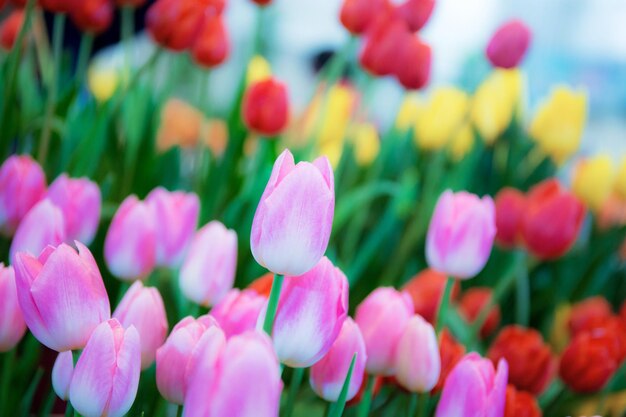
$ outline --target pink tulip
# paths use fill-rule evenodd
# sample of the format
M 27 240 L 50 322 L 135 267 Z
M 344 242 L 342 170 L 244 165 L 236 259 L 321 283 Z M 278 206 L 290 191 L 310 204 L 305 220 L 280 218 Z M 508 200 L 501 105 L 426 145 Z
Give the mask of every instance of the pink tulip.
M 513 19 L 500 27 L 493 35 L 487 47 L 486 52 L 487 57 L 494 67 L 498 67 L 508 69 L 513 68 L 518 66 L 524 57 L 530 44 L 531 38 L 531 31 L 521 20 Z
M 506 360 L 500 360 L 496 372 L 491 361 L 480 357 L 477 353 L 469 353 L 463 357 L 452 370 L 445 381 L 441 397 L 436 410 L 435 417 L 463 417 L 467 416 L 478 417 L 502 417 L 504 412 L 508 372 L 508 366 Z
M 190 316 L 184 318 L 175 326 L 164 344 L 156 351 L 156 380 L 158 389 L 162 396 L 170 402 L 182 405 L 185 397 L 188 385 L 188 374 L 190 370 L 190 360 L 198 342 L 207 329 L 218 326 L 212 317 L 206 315 L 195 319 Z
M 388 287 L 380 287 L 375 290 L 363 300 L 356 310 L 355 320 L 361 331 L 364 339 L 368 356 L 366 366 L 367 373 L 388 376 L 394 374 L 395 368 L 396 346 L 409 320 L 413 315 L 414 307 L 409 295 Z
M 0 352 L 5 352 L 14 348 L 22 338 L 26 330 L 26 326 L 18 301 L 15 278 L 14 270 L 12 266 L 5 267 L 3 263 L 0 263 Z
M 220 301 L 233 286 L 235 279 L 235 274 L 237 263 L 237 236 L 235 232 L 228 229 L 218 221 L 212 221 L 200 229 L 195 235 L 180 272 L 180 287 L 183 294 L 189 299 L 198 304 L 205 306 L 211 306 Z
M 71 241 L 77 240 L 87 245 L 91 243 L 97 231 L 100 219 L 101 203 L 101 197 L 100 190 L 97 184 L 85 178 L 73 179 L 62 173 L 50 186 L 48 190 L 47 197 L 62 211 L 65 221 L 66 240 Z
M 106 236 L 104 252 L 105 259 L 112 274 L 124 280 L 132 280 L 146 277 L 153 269 L 155 265 L 156 248 L 155 244 L 157 227 L 163 226 L 163 219 L 157 219 L 146 203 L 139 201 L 136 196 L 132 195 L 125 199 L 114 216 Z
M 426 246 L 426 255 L 429 266 L 440 272 L 459 279 L 468 279 L 479 273 L 485 265 L 490 255 L 496 233 L 495 220 L 495 208 L 493 200 L 487 195 L 481 199 L 475 195 L 465 192 L 454 193 L 448 190 L 441 195 L 435 208 L 428 232 Z
M 12 236 L 19 224 L 24 217 L 37 202 L 44 198 L 46 187 L 46 178 L 44 173 L 40 166 L 31 157 L 26 155 L 20 156 L 13 155 L 6 160 L 0 168 L 0 231 L 7 236 Z
M 230 338 L 221 352 L 216 364 L 212 366 L 210 358 L 197 367 L 196 376 L 185 400 L 184 417 L 219 417 L 223 416 L 234 417 L 277 417 L 278 415 L 282 385 L 279 364 L 268 336 L 260 332 L 252 331 Z
M 396 378 L 400 385 L 412 392 L 418 392 L 423 393 L 431 391 L 439 379 L 441 367 L 437 337 L 434 328 L 420 316 L 416 315 L 409 320 L 398 343 L 396 355 Z
M 267 298 L 259 294 L 253 290 L 247 290 L 231 289 L 220 302 L 213 307 L 211 314 L 219 324 L 226 336 L 228 338 L 256 328 L 259 316 L 261 311 L 267 302 Z
M 200 204 L 197 194 L 180 192 L 171 192 L 161 187 L 157 187 L 146 197 L 146 202 L 153 212 L 158 225 L 156 229 L 156 266 L 179 267 L 195 231 L 198 220 Z
M 127 329 L 130 325 L 134 326 L 140 336 L 141 346 L 141 365 L 142 369 L 146 369 L 154 362 L 157 349 L 162 346 L 166 338 L 168 329 L 168 324 L 164 304 L 161 296 L 157 288 L 153 288 L 144 287 L 140 281 L 136 281 L 128 290 L 113 313 L 113 317 L 117 319 Z
M 69 397 L 70 386 L 74 370 L 73 355 L 71 351 L 66 351 L 58 354 L 53 367 L 51 377 L 53 389 L 58 397 L 65 401 L 67 401 Z
M 96 326 L 110 318 L 109 300 L 98 267 L 89 249 L 77 241 L 78 252 L 66 244 L 62 244 L 56 248 L 48 246 L 37 259 L 26 253 L 20 252 L 16 254 L 15 271 L 18 299 L 25 321 L 33 335 L 42 343 L 50 348 L 59 352 L 83 348 Z
M 347 400 L 354 398 L 362 385 L 367 355 L 364 341 L 360 330 L 354 321 L 349 316 L 344 322 L 339 335 L 325 356 L 310 368 L 310 383 L 312 388 L 320 397 L 329 402 L 336 402 L 338 399 L 349 370 L 353 355 L 357 354 L 348 391 Z
M 282 363 L 292 367 L 309 367 L 318 361 L 328 352 L 338 335 L 347 316 L 348 306 L 348 281 L 344 274 L 324 256 L 312 270 L 298 277 L 287 277 L 281 291 L 272 333 L 272 338 L 276 352 Z M 260 315 L 260 323 L 264 321 L 265 312 Z
M 334 212 L 334 179 L 332 169 L 327 157 L 320 157 L 312 163 L 302 161 L 295 166 L 293 155 L 286 149 L 276 161 L 270 178 L 255 213 L 251 233 L 251 247 L 252 253 L 257 262 L 276 274 L 296 276 L 303 274 L 315 266 L 326 251 L 331 231 Z
M 19 252 L 27 252 L 35 256 L 39 255 L 44 248 L 49 245 L 56 246 L 60 244 L 66 239 L 65 230 L 65 221 L 61 210 L 48 199 L 44 199 L 34 206 L 23 219 L 18 227 L 11 245 L 10 252 L 10 258 L 14 264 L 15 255 Z
M 120 417 L 126 414 L 132 406 L 137 393 L 140 374 L 141 358 L 139 334 L 132 325 L 126 331 L 116 319 L 112 319 L 100 324 L 93 332 L 85 348 L 77 361 L 70 385 L 70 401 L 75 410 L 84 417 Z

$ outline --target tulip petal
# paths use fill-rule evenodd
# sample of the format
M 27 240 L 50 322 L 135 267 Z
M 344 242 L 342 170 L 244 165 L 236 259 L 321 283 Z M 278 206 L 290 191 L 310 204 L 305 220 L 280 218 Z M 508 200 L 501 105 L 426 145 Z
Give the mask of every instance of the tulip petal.
M 465 359 L 458 363 L 449 375 L 446 380 L 440 400 L 435 415 L 437 417 L 457 417 L 480 416 L 484 415 L 487 398 L 487 388 L 484 380 L 476 366 L 473 365 L 470 360 Z
M 53 367 L 51 376 L 53 389 L 59 398 L 66 401 L 69 396 L 69 391 L 74 369 L 73 356 L 72 351 L 66 351 L 58 354 Z
M 137 393 L 141 367 L 141 354 L 139 334 L 133 325 L 125 331 L 123 339 L 116 353 L 115 371 L 112 380 L 112 389 L 110 398 L 107 408 L 107 417 L 120 417 L 126 414 L 130 409 L 135 399 Z

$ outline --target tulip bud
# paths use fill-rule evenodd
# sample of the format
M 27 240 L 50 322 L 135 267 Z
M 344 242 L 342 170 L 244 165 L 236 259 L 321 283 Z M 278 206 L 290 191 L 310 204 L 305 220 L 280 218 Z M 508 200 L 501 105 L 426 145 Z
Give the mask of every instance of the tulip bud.
M 254 290 L 257 294 L 264 296 L 265 298 L 269 298 L 271 292 L 271 288 L 273 284 L 274 274 L 269 272 L 256 279 L 248 285 L 248 289 Z
M 348 281 L 344 274 L 324 256 L 315 267 L 301 276 L 287 277 L 282 289 L 275 317 L 272 333 L 272 339 L 276 352 L 282 363 L 292 367 L 309 367 L 321 359 L 328 351 L 336 339 L 347 316 L 348 306 Z M 263 322 L 265 315 L 264 311 L 260 317 L 259 323 Z
M 0 168 L 0 229 L 5 236 L 12 236 L 15 232 L 19 224 L 32 207 L 44 198 L 46 190 L 46 180 L 44 172 L 39 165 L 28 156 L 11 156 L 4 162 Z
M 200 31 L 194 42 L 192 52 L 194 60 L 197 64 L 206 68 L 212 68 L 217 66 L 224 62 L 228 57 L 230 48 L 228 36 L 223 20 L 222 16 L 208 16 L 204 18 L 204 22 Z
M 574 305 L 571 310 L 568 322 L 568 326 L 571 336 L 575 336 L 580 333 L 586 331 L 590 331 L 598 327 L 602 327 L 609 322 L 613 315 L 612 308 L 606 299 L 601 296 L 596 296 L 584 300 Z
M 504 412 L 508 370 L 507 362 L 503 359 L 498 363 L 497 372 L 490 360 L 481 358 L 477 353 L 469 353 L 457 364 L 447 378 L 436 410 L 435 417 L 465 416 L 502 416 Z
M 268 336 L 263 333 L 254 331 L 245 333 L 230 338 L 219 355 L 217 363 L 212 365 L 205 355 L 201 365 L 197 366 L 198 370 L 185 400 L 184 417 L 215 416 L 238 416 L 273 417 L 278 416 L 282 383 L 280 376 L 279 364 Z
M 203 3 L 195 0 L 158 0 L 150 6 L 146 15 L 146 26 L 148 31 L 155 42 L 163 47 L 176 52 L 182 51 L 191 47 L 202 27 L 203 18 L 205 14 Z
M 406 0 L 405 2 L 397 6 L 397 12 L 406 22 L 412 32 L 417 32 L 425 25 L 432 13 L 435 4 L 435 0 Z
M 320 397 L 329 402 L 336 402 L 339 396 L 350 367 L 353 356 L 357 354 L 346 398 L 348 401 L 355 397 L 362 385 L 367 355 L 362 334 L 355 322 L 349 316 L 344 322 L 340 332 L 330 349 L 323 358 L 312 366 L 310 370 L 310 383 L 312 388 Z
M 224 332 L 227 338 L 255 329 L 257 324 L 260 313 L 267 302 L 267 296 L 260 295 L 252 290 L 245 290 L 233 289 L 228 292 L 224 298 L 211 309 L 211 314 Z
M 382 287 L 376 289 L 362 301 L 356 310 L 355 320 L 363 335 L 368 355 L 366 366 L 367 373 L 378 375 L 393 375 L 395 370 L 396 347 L 406 325 L 413 314 L 414 309 L 410 298 L 407 294 L 401 293 L 392 288 Z
M 496 226 L 496 241 L 502 246 L 506 248 L 511 248 L 517 245 L 520 239 L 520 230 L 524 214 L 526 200 L 524 194 L 518 190 L 510 187 L 505 187 L 500 190 L 495 198 Z
M 387 14 L 382 14 L 374 21 L 369 29 L 362 48 L 359 59 L 363 68 L 376 76 L 384 76 L 392 74 L 396 69 L 398 53 L 398 47 L 409 33 L 407 26 L 403 21 Z
M 237 263 L 237 236 L 235 232 L 226 228 L 219 221 L 212 221 L 199 230 L 194 236 L 188 253 L 181 269 L 179 282 L 182 293 L 189 299 L 200 305 L 211 306 L 219 302 L 233 286 L 234 282 Z
M 74 370 L 73 355 L 71 351 L 66 351 L 58 354 L 52 370 L 51 379 L 53 388 L 57 396 L 64 401 L 67 401 L 69 397 L 70 386 Z
M 425 269 L 415 276 L 405 284 L 402 290 L 411 297 L 413 304 L 415 313 L 422 317 L 431 324 L 435 323 L 436 316 L 443 297 L 447 280 L 446 275 L 431 269 Z M 460 287 L 456 281 L 452 288 L 449 301 L 453 301 L 457 297 Z
M 523 391 L 517 391 L 513 385 L 508 385 L 506 391 L 506 396 L 504 417 L 542 417 L 542 411 L 538 404 L 536 399 L 533 395 Z
M 441 195 L 435 208 L 428 231 L 426 247 L 426 256 L 430 267 L 455 278 L 464 279 L 472 278 L 482 270 L 488 260 L 492 247 L 496 231 L 495 226 L 495 209 L 493 201 L 490 197 L 486 196 L 480 199 L 475 195 L 465 192 L 454 193 L 450 189 Z
M 456 340 L 445 327 L 440 334 L 439 351 L 441 362 L 441 370 L 439 378 L 433 390 L 434 393 L 441 391 L 449 374 L 453 370 L 457 363 L 461 361 L 466 352 L 465 347 Z
M 524 57 L 530 44 L 531 36 L 530 29 L 521 20 L 513 19 L 500 26 L 493 35 L 487 47 L 486 52 L 487 57 L 493 66 L 508 69 L 513 68 L 518 66 Z
M 334 188 L 334 176 L 328 159 L 324 157 L 317 158 L 313 163 L 301 162 L 295 165 L 293 155 L 286 149 L 275 162 L 272 173 L 255 213 L 251 233 L 251 250 L 256 261 L 274 273 L 283 275 L 298 276 L 310 270 L 318 263 L 326 250 L 331 232 L 335 201 Z
M 556 179 L 547 179 L 535 186 L 528 192 L 526 207 L 521 230 L 523 239 L 529 251 L 535 256 L 543 260 L 549 260 L 558 258 L 565 254 L 574 243 L 577 238 L 585 216 L 585 209 L 578 199 L 562 187 Z
M 100 219 L 101 201 L 101 194 L 97 184 L 85 178 L 77 179 L 69 179 L 66 174 L 62 174 L 50 185 L 47 195 L 48 199 L 62 211 L 65 222 L 66 239 L 69 241 L 77 240 L 87 245 L 91 243 L 97 231 Z
M 121 417 L 129 411 L 136 397 L 139 382 L 141 359 L 139 334 L 132 325 L 126 331 L 115 318 L 102 323 L 94 330 L 78 360 L 73 374 L 70 386 L 70 401 L 75 410 L 85 417 Z
M 26 252 L 32 255 L 39 255 L 44 248 L 49 245 L 55 246 L 61 244 L 65 239 L 65 220 L 62 211 L 48 199 L 46 198 L 35 205 L 28 213 L 18 227 L 10 248 L 10 259 L 15 263 L 15 257 L 18 252 Z
M 279 135 L 285 128 L 288 122 L 289 114 L 289 103 L 287 89 L 286 85 L 271 77 L 252 84 L 245 93 L 242 106 L 243 121 L 248 129 L 269 137 Z
M 190 370 L 190 361 L 200 339 L 209 328 L 218 327 L 216 321 L 211 317 L 206 315 L 195 319 L 190 316 L 184 318 L 175 326 L 165 342 L 156 352 L 156 380 L 158 389 L 162 396 L 170 402 L 182 405 L 189 385 L 188 381 Z
M 9 16 L 0 23 L 0 46 L 6 50 L 11 50 L 13 47 L 24 22 L 24 11 L 19 9 L 11 12 Z
M 14 270 L 12 266 L 5 267 L 3 263 L 0 263 L 0 352 L 5 352 L 14 348 L 23 337 L 26 330 L 26 326 L 18 301 Z
M 533 329 L 527 329 L 520 326 L 511 325 L 504 328 L 498 335 L 491 346 L 487 355 L 494 364 L 504 358 L 509 364 L 509 382 L 519 389 L 536 394 L 541 394 L 551 381 L 556 369 L 553 355 L 549 346 L 545 344 L 540 333 Z
M 344 0 L 340 12 L 340 20 L 344 27 L 353 34 L 363 34 L 371 25 L 377 16 L 385 11 L 389 7 L 385 0 Z
M 44 345 L 59 352 L 83 348 L 95 327 L 110 318 L 110 309 L 108 297 L 97 265 L 89 249 L 77 241 L 78 252 L 66 244 L 62 244 L 56 248 L 48 246 L 37 259 L 28 253 L 20 252 L 15 256 L 15 271 L 18 299 L 26 324 L 35 337 Z
M 129 288 L 113 313 L 113 318 L 115 318 L 126 328 L 132 325 L 137 331 L 139 335 L 141 343 L 141 368 L 146 369 L 154 362 L 157 349 L 162 346 L 166 338 L 168 327 L 167 319 L 164 304 L 161 296 L 157 288 L 153 288 L 144 287 L 140 281 L 137 281 Z
M 104 32 L 110 27 L 113 17 L 113 6 L 110 0 L 82 0 L 75 8 L 70 11 L 70 15 L 73 21 L 79 29 L 86 33 L 97 34 Z
M 430 78 L 432 53 L 429 45 L 416 36 L 408 32 L 400 40 L 399 50 L 395 60 L 397 60 L 394 74 L 402 86 L 408 90 L 419 89 L 423 88 L 428 82 Z
M 416 315 L 409 320 L 399 340 L 396 355 L 396 378 L 400 385 L 412 392 L 418 392 L 423 393 L 431 391 L 439 379 L 441 368 L 440 355 L 437 343 L 437 337 L 434 328 L 420 316 Z
M 155 217 L 155 211 L 151 210 L 147 204 L 138 200 L 136 196 L 131 195 L 123 201 L 113 218 L 106 236 L 104 246 L 104 256 L 111 273 L 117 277 L 126 280 L 132 280 L 145 277 L 152 271 L 155 265 L 157 228 L 174 227 L 173 225 L 165 225 L 166 219 L 159 217 L 159 223 L 157 227 L 157 217 Z
M 614 188 L 616 177 L 616 172 L 612 158 L 608 155 L 601 155 L 582 161 L 576 167 L 572 184 L 572 190 L 577 197 L 588 206 L 591 211 L 596 212 L 600 211 L 610 198 Z
M 481 314 L 484 309 L 492 302 L 493 294 L 493 290 L 488 287 L 475 287 L 467 290 L 461 298 L 459 305 L 459 311 L 468 323 L 473 323 Z M 496 304 L 490 308 L 489 313 L 480 330 L 480 336 L 484 339 L 493 333 L 499 325 L 501 318 L 500 307 Z

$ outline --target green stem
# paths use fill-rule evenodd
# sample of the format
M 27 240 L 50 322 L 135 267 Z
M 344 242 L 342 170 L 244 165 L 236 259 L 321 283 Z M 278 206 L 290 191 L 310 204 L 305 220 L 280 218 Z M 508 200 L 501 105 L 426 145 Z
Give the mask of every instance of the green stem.
M 176 416 L 178 417 L 182 417 L 183 413 L 183 406 L 178 405 L 180 406 L 177 407 L 177 411 Z
M 131 61 L 132 57 L 131 42 L 134 31 L 134 8 L 131 6 L 123 6 L 121 9 L 121 36 L 124 47 L 125 63 L 125 73 L 128 74 L 131 69 Z
M 328 417 L 341 417 L 344 411 L 351 380 L 355 364 L 357 357 L 356 351 L 353 356 L 339 396 L 336 402 L 332 404 L 330 408 L 328 413 Z
M 438 336 L 443 328 L 449 306 L 450 295 L 455 282 L 453 278 L 448 277 L 446 280 L 446 284 L 444 292 L 443 297 L 440 302 L 438 310 L 436 317 L 436 332 Z
M 285 417 L 291 417 L 295 405 L 295 401 L 303 379 L 305 371 L 305 368 L 294 368 L 294 372 L 293 372 L 289 390 L 287 401 L 283 415 Z
M 367 385 L 366 390 L 360 403 L 357 412 L 357 417 L 364 417 L 368 416 L 371 406 L 372 397 L 374 385 L 375 385 L 376 377 L 375 375 L 371 375 Z
M 66 403 L 65 417 L 72 417 L 74 414 L 74 410 L 70 401 L 68 399 Z
M 253 43 L 252 57 L 259 55 L 263 56 L 265 52 L 265 41 L 264 37 L 265 31 L 266 7 L 257 7 L 256 14 L 255 30 L 254 34 Z
M 91 33 L 84 33 L 82 36 L 80 46 L 78 60 L 77 65 L 76 76 L 78 85 L 82 85 L 86 78 L 87 69 L 93 45 L 94 39 L 94 35 Z
M 274 321 L 277 309 L 281 290 L 284 278 L 284 276 L 275 273 L 271 289 L 270 296 L 264 321 L 263 329 L 267 334 L 271 336 L 273 328 Z
M 67 16 L 63 13 L 58 13 L 54 15 L 53 42 L 53 60 L 51 69 L 50 82 L 43 128 L 40 140 L 38 154 L 38 160 L 40 164 L 44 164 L 48 154 L 51 131 L 58 91 L 59 78 L 61 66 L 64 28 Z
M 419 394 L 418 395 L 418 403 L 419 407 L 417 413 L 417 417 L 427 417 L 427 413 L 429 401 L 429 397 L 427 393 L 421 393 Z
M 519 271 L 515 274 L 516 278 L 516 323 L 523 326 L 528 326 L 530 318 L 529 319 L 530 313 L 529 309 L 530 301 L 530 293 L 529 280 L 527 268 L 523 265 L 520 265 Z
M 407 417 L 413 417 L 417 409 L 418 395 L 417 393 L 411 393 L 409 401 L 408 411 L 407 413 Z
M 2 369 L 1 379 L 0 384 L 0 409 L 1 415 L 9 415 L 9 388 L 11 384 L 11 378 L 13 367 L 15 362 L 16 354 L 16 348 L 4 353 L 4 359 Z

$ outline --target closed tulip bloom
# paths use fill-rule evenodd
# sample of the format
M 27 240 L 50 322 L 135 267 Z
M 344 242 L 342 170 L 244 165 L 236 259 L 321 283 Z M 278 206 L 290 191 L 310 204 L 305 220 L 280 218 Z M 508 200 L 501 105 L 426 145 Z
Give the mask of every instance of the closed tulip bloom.
M 459 130 L 467 116 L 470 102 L 467 94 L 457 88 L 449 87 L 443 87 L 437 89 L 432 93 L 427 102 L 421 104 L 417 113 L 414 126 L 414 138 L 416 143 L 421 149 L 428 150 L 437 150 L 442 148 L 448 144 L 452 138 L 455 132 Z
M 212 221 L 200 229 L 195 235 L 181 269 L 179 283 L 183 294 L 189 299 L 202 306 L 213 306 L 221 300 L 233 286 L 234 282 L 237 263 L 237 236 L 234 231 L 228 229 L 218 221 Z
M 11 266 L 5 267 L 3 263 L 0 263 L 0 352 L 5 352 L 14 348 L 19 342 L 23 336 L 26 330 L 26 325 L 18 302 L 17 293 L 14 270 Z
M 154 220 L 159 223 L 156 229 L 156 266 L 176 267 L 180 265 L 192 239 L 198 222 L 200 204 L 198 196 L 193 193 L 187 193 L 179 191 L 171 192 L 161 187 L 157 187 L 146 198 L 146 203 L 153 212 Z
M 465 347 L 454 338 L 446 327 L 440 332 L 439 346 L 439 350 L 441 361 L 441 370 L 439 379 L 432 391 L 433 393 L 437 393 L 441 391 L 449 374 L 450 374 L 456 365 L 464 356 L 466 352 Z
M 164 304 L 161 296 L 157 288 L 151 287 L 144 287 L 140 281 L 137 281 L 129 288 L 115 310 L 113 316 L 127 329 L 130 325 L 134 326 L 140 336 L 141 346 L 141 365 L 142 369 L 146 369 L 154 362 L 157 350 L 165 341 L 168 329 L 167 319 Z
M 344 322 L 338 337 L 324 357 L 310 368 L 310 383 L 312 388 L 320 397 L 329 402 L 336 402 L 339 396 L 350 367 L 353 356 L 357 354 L 346 399 L 350 400 L 356 396 L 362 384 L 367 356 L 364 340 L 360 330 L 354 321 L 348 317 Z
M 394 73 L 397 79 L 404 88 L 410 90 L 420 89 L 426 86 L 430 78 L 432 54 L 431 47 L 417 36 L 407 32 L 407 35 L 402 38 L 397 57 L 397 62 Z
M 368 29 L 379 14 L 388 8 L 388 3 L 384 0 L 344 0 L 340 12 L 340 20 L 343 26 L 349 31 L 354 34 L 362 34 Z
M 190 48 L 201 29 L 205 12 L 204 2 L 200 2 L 196 0 L 158 0 L 149 7 L 146 16 L 146 27 L 149 33 L 155 42 L 165 48 L 177 52 Z
M 616 170 L 612 158 L 608 155 L 600 155 L 581 161 L 576 167 L 572 184 L 572 190 L 577 197 L 588 206 L 591 211 L 598 212 L 603 208 L 613 192 L 616 179 Z
M 488 287 L 474 287 L 465 291 L 458 304 L 459 313 L 465 318 L 468 323 L 473 323 L 481 315 L 483 310 L 492 302 L 493 296 L 493 290 Z M 490 336 L 500 324 L 501 316 L 500 306 L 496 304 L 491 307 L 487 317 L 480 330 L 480 336 L 484 339 Z
M 575 91 L 563 86 L 558 86 L 540 106 L 529 128 L 530 135 L 536 142 L 544 153 L 551 157 L 558 164 L 562 164 L 579 150 L 587 115 L 587 94 L 583 91 Z
M 146 277 L 155 267 L 156 258 L 157 220 L 158 218 L 158 227 L 171 228 L 176 226 L 166 225 L 167 219 L 160 217 L 156 217 L 154 211 L 145 203 L 138 200 L 136 196 L 132 195 L 124 200 L 115 214 L 107 232 L 104 245 L 104 257 L 112 274 L 119 278 L 126 280 L 132 280 Z M 165 232 L 161 232 L 162 237 Z
M 436 316 L 444 294 L 447 279 L 446 275 L 431 269 L 425 269 L 419 273 L 404 285 L 402 291 L 408 294 L 411 298 L 413 303 L 415 314 L 419 315 L 431 324 L 435 323 Z M 459 284 L 455 282 L 450 293 L 450 302 L 457 298 L 460 288 Z
M 366 122 L 357 124 L 354 128 L 352 140 L 354 149 L 354 154 L 357 164 L 361 166 L 369 166 L 377 157 L 380 151 L 380 139 L 377 127 L 372 123 Z
M 452 137 L 449 144 L 449 152 L 454 162 L 460 162 L 466 155 L 470 153 L 474 146 L 475 139 L 473 130 L 470 122 L 468 121 L 461 126 L 461 127 Z
M 368 373 L 376 375 L 392 375 L 395 371 L 396 348 L 399 340 L 409 320 L 413 315 L 413 306 L 410 297 L 406 294 L 399 292 L 392 288 L 382 287 L 375 290 L 363 300 L 356 309 L 355 320 L 363 335 L 368 355 L 366 369 Z
M 309 367 L 321 359 L 328 351 L 336 339 L 347 316 L 348 306 L 348 281 L 344 274 L 324 256 L 314 268 L 302 275 L 295 277 L 287 277 L 281 291 L 272 332 L 272 339 L 276 352 L 282 363 L 292 367 Z M 265 316 L 264 312 L 260 318 L 260 323 Z
M 6 50 L 11 50 L 13 47 L 24 22 L 25 15 L 23 10 L 18 9 L 11 12 L 9 16 L 4 19 L 0 24 L 0 47 Z
M 531 31 L 525 23 L 517 19 L 513 19 L 500 26 L 493 35 L 487 47 L 486 52 L 487 57 L 493 66 L 508 69 L 516 67 L 520 64 L 525 55 L 530 44 L 531 36 Z
M 533 329 L 528 329 L 520 326 L 512 325 L 504 328 L 498 335 L 490 347 L 487 356 L 496 364 L 503 357 L 509 364 L 509 382 L 521 390 L 527 391 L 539 395 L 549 385 L 555 373 L 555 363 L 551 349 L 544 341 L 540 333 Z
M 469 279 L 479 273 L 485 265 L 490 255 L 496 231 L 495 224 L 495 209 L 493 201 L 490 197 L 486 196 L 481 199 L 476 195 L 465 192 L 454 193 L 450 189 L 441 195 L 435 208 L 428 231 L 426 247 L 426 256 L 430 267 L 453 277 L 461 279 Z
M 141 359 L 139 335 L 132 325 L 126 330 L 115 318 L 102 323 L 94 330 L 78 360 L 73 374 L 70 386 L 70 401 L 75 410 L 85 417 L 120 417 L 125 415 L 131 407 L 137 394 L 140 372 Z
M 276 274 L 298 276 L 310 270 L 319 262 L 326 250 L 331 233 L 335 199 L 334 188 L 334 176 L 328 159 L 324 157 L 317 158 L 313 163 L 300 162 L 295 166 L 293 155 L 286 149 L 276 161 L 270 178 L 258 205 L 254 216 L 251 233 L 251 248 L 253 256 L 258 263 Z
M 100 190 L 97 184 L 85 178 L 76 179 L 72 179 L 63 174 L 50 185 L 47 195 L 48 199 L 62 211 L 64 216 L 65 221 L 66 239 L 69 241 L 77 240 L 87 245 L 91 243 L 97 231 L 100 219 L 101 203 L 101 197 Z
M 156 352 L 156 379 L 157 387 L 162 396 L 170 402 L 181 405 L 184 401 L 188 386 L 188 378 L 190 371 L 190 361 L 200 339 L 207 329 L 217 326 L 216 322 L 212 317 L 204 315 L 196 319 L 190 316 L 186 317 L 176 324 L 166 341 Z
M 502 359 L 498 364 L 496 372 L 490 360 L 481 358 L 477 353 L 470 353 L 465 356 L 455 367 L 447 378 L 435 413 L 435 417 L 463 417 L 467 416 L 478 417 L 498 417 L 503 416 L 505 405 L 508 369 L 507 362 Z
M 227 338 L 255 329 L 261 312 L 267 302 L 267 296 L 259 295 L 256 291 L 248 289 L 246 290 L 233 289 L 228 292 L 224 298 L 211 309 L 211 314 L 224 332 Z
M 78 252 L 66 244 L 62 244 L 56 248 L 48 246 L 37 259 L 28 253 L 20 252 L 15 257 L 15 273 L 19 303 L 26 323 L 33 335 L 44 345 L 59 352 L 70 350 L 82 349 L 96 326 L 110 318 L 109 300 L 97 265 L 89 249 L 77 241 Z
M 12 236 L 21 221 L 35 204 L 44 198 L 46 190 L 46 180 L 45 175 L 41 167 L 33 160 L 28 156 L 11 156 L 4 162 L 0 168 L 0 229 L 5 236 Z
M 103 32 L 110 27 L 113 19 L 113 5 L 111 0 L 82 0 L 70 13 L 72 20 L 80 30 L 87 33 L 98 34 Z
M 400 385 L 412 392 L 426 393 L 432 390 L 439 379 L 441 368 L 440 356 L 435 329 L 420 316 L 416 315 L 409 320 L 399 340 L 396 355 L 396 378 Z
M 612 307 L 604 297 L 600 296 L 596 296 L 584 300 L 574 305 L 571 310 L 567 324 L 571 336 L 575 336 L 580 333 L 586 331 L 590 331 L 598 327 L 602 327 L 610 321 L 613 316 Z
M 511 248 L 516 246 L 520 240 L 520 231 L 525 210 L 526 199 L 523 193 L 516 189 L 509 187 L 503 187 L 495 197 L 496 229 L 496 242 L 500 245 L 506 248 Z
M 207 68 L 212 68 L 218 66 L 228 58 L 230 47 L 228 35 L 222 16 L 207 16 L 198 35 L 195 40 L 192 49 L 192 54 L 195 62 L 201 66 Z
M 405 20 L 408 25 L 410 30 L 413 32 L 419 31 L 426 23 L 431 15 L 434 8 L 435 2 L 434 0 L 405 0 L 403 3 L 397 6 L 397 13 Z
M 54 204 L 50 200 L 46 198 L 35 205 L 28 213 L 20 224 L 16 232 L 10 248 L 10 259 L 15 263 L 15 257 L 18 252 L 26 252 L 32 255 L 39 255 L 44 248 L 49 245 L 56 246 L 66 240 L 65 224 L 66 224 L 62 211 Z
M 567 252 L 576 241 L 586 214 L 585 209 L 581 202 L 555 179 L 548 179 L 534 186 L 527 194 L 526 207 L 521 229 L 523 241 L 530 252 L 539 259 L 547 260 L 559 258 Z
M 184 417 L 206 416 L 255 417 L 278 417 L 282 384 L 278 361 L 272 347 L 270 339 L 263 333 L 254 331 L 242 334 L 229 339 L 219 356 L 216 366 L 199 366 L 198 370 L 206 368 L 207 372 L 198 372 L 193 384 L 185 401 Z
M 502 417 L 542 417 L 542 411 L 537 402 L 536 398 L 532 394 L 522 391 L 517 391 L 513 385 L 508 385 L 506 391 L 506 396 L 504 416 Z
M 249 86 L 244 96 L 242 106 L 242 112 L 243 120 L 247 128 L 261 135 L 268 136 L 274 136 L 279 134 L 286 128 L 289 117 L 289 102 L 287 89 L 286 85 L 272 77 L 257 82 Z
M 66 351 L 58 354 L 53 367 L 51 377 L 52 386 L 57 396 L 66 402 L 69 397 L 70 386 L 74 370 L 73 355 L 71 351 Z
M 376 76 L 384 76 L 393 74 L 397 67 L 397 61 L 398 47 L 410 32 L 405 22 L 388 14 L 380 14 L 372 24 L 366 35 L 362 49 L 359 58 L 360 62 L 364 69 Z

